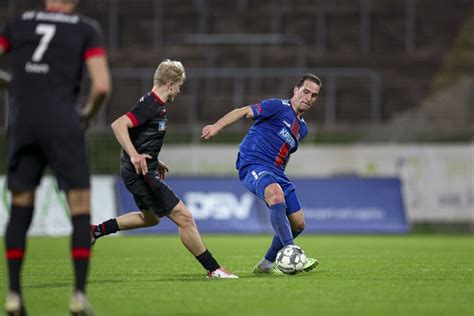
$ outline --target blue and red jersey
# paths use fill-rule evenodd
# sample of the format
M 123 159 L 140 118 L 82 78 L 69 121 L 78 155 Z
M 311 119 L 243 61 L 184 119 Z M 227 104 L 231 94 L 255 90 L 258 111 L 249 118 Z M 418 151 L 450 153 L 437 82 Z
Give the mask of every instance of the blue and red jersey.
M 256 104 L 249 105 L 253 112 L 255 122 L 252 126 L 247 134 L 242 141 L 239 148 L 240 150 L 236 164 L 237 170 L 249 164 L 259 164 L 267 166 L 278 171 L 283 171 L 285 168 L 290 155 L 297 150 L 299 142 L 307 135 L 308 131 L 307 125 L 303 118 L 297 116 L 290 103 L 290 100 L 276 99 L 268 99 Z

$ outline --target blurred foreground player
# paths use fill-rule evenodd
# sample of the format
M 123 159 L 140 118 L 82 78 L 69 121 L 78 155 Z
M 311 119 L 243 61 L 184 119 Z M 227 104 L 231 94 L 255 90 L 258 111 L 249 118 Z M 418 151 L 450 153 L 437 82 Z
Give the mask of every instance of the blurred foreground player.
M 70 301 L 70 310 L 73 315 L 94 315 L 85 295 L 85 291 L 90 254 L 90 175 L 85 145 L 84 130 L 105 101 L 110 90 L 109 72 L 99 26 L 95 21 L 73 13 L 78 1 L 74 0 L 46 0 L 44 10 L 26 12 L 8 22 L 0 35 L 0 54 L 12 53 L 12 77 L 1 74 L 0 83 L 9 86 L 9 112 L 7 132 L 8 187 L 11 192 L 11 206 L 9 222 L 6 228 L 5 244 L 9 281 L 9 291 L 4 305 L 7 315 L 26 315 L 21 289 L 20 274 L 26 248 L 26 235 L 33 216 L 35 189 L 39 184 L 45 167 L 49 165 L 57 180 L 59 189 L 65 191 L 72 220 L 71 254 L 74 265 L 75 288 Z M 79 114 L 75 107 L 85 64 L 91 79 L 89 100 Z

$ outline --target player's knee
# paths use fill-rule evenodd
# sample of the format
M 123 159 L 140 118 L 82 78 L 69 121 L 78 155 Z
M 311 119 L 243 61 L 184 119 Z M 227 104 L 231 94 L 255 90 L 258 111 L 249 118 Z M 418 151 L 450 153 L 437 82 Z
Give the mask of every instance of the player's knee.
M 265 198 L 266 202 L 270 205 L 280 204 L 285 202 L 285 198 L 283 192 L 279 186 L 275 185 L 269 185 L 265 190 Z
M 195 224 L 194 219 L 191 213 L 187 210 L 180 214 L 180 221 L 179 226 L 182 227 L 187 227 L 194 226 Z
M 181 228 L 189 227 L 190 226 L 195 226 L 194 218 L 193 217 L 191 213 L 181 201 L 173 210 L 170 215 L 170 218 Z
M 283 195 L 272 195 L 265 199 L 270 206 L 278 204 L 285 203 L 285 200 Z
M 35 193 L 34 191 L 13 191 L 12 194 L 11 201 L 13 205 L 23 207 L 30 207 L 34 205 Z
M 87 189 L 72 189 L 67 192 L 67 196 L 68 204 L 71 215 L 90 214 L 90 189 L 86 188 Z

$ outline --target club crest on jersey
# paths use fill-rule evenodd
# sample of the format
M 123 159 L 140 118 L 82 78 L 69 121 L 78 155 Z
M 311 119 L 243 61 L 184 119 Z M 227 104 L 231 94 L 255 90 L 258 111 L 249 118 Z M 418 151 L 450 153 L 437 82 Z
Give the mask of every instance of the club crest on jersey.
M 159 121 L 158 124 L 158 131 L 165 131 L 166 129 L 166 122 L 164 119 L 163 121 Z
M 282 128 L 279 132 L 278 134 L 280 138 L 281 138 L 293 149 L 296 145 L 296 143 L 294 139 L 288 130 L 284 128 Z
M 250 106 L 255 109 L 258 115 L 259 114 L 263 111 L 263 109 L 260 103 L 256 103 L 258 104 L 254 104 Z

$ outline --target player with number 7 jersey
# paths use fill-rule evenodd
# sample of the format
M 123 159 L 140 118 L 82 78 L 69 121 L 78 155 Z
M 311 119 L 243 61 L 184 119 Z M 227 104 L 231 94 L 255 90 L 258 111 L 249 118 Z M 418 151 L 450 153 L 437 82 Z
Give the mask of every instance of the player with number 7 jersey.
M 74 315 L 94 315 L 85 295 L 85 291 L 90 253 L 90 174 L 85 145 L 84 130 L 106 100 L 111 88 L 109 71 L 98 24 L 93 20 L 74 13 L 78 0 L 45 0 L 45 10 L 28 11 L 7 22 L 0 36 L 0 55 L 11 54 L 11 80 L 4 74 L 0 80 L 0 85 L 9 85 L 9 109 L 7 133 L 7 171 L 8 187 L 11 192 L 11 210 L 5 236 L 5 253 L 8 267 L 9 285 L 5 308 L 8 315 L 26 315 L 20 280 L 20 273 L 26 248 L 26 235 L 33 217 L 35 191 L 48 164 L 56 177 L 59 189 L 65 191 L 72 220 L 71 255 L 73 261 L 75 286 L 70 303 L 70 312 Z M 91 80 L 87 104 L 78 112 L 76 106 L 84 66 L 87 67 Z

